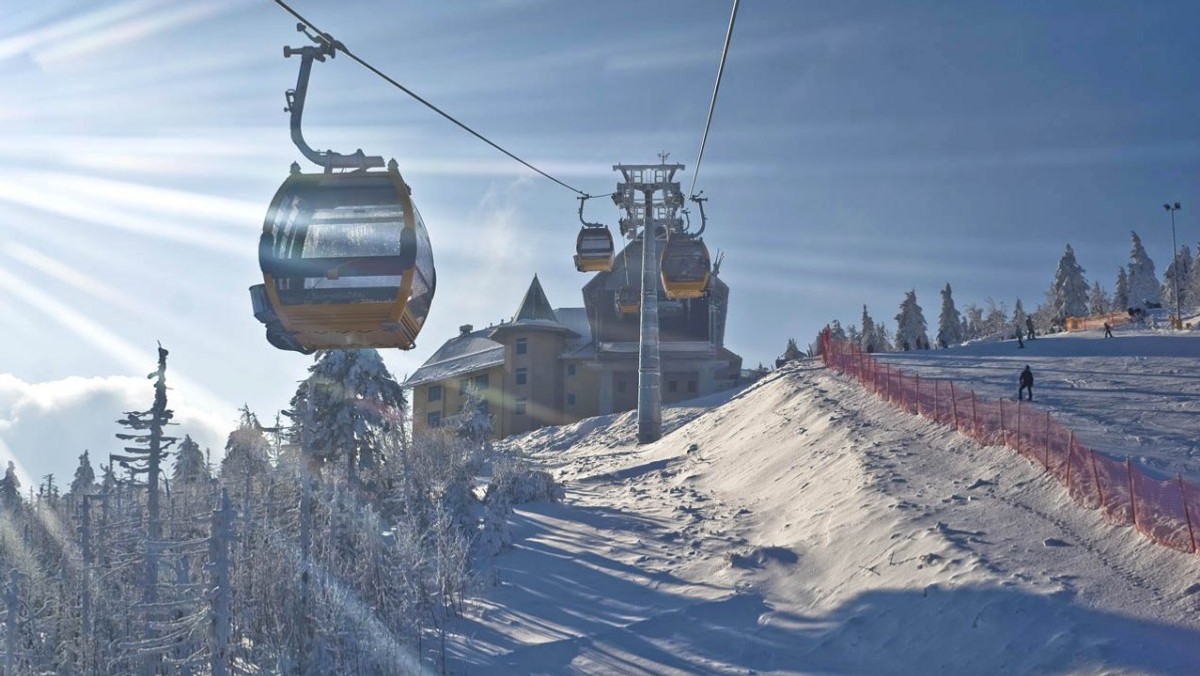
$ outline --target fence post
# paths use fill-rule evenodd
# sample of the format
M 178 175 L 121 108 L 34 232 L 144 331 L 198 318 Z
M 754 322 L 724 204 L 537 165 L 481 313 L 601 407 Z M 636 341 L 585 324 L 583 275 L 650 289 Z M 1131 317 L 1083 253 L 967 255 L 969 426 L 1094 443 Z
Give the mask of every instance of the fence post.
M 1181 494 L 1181 501 L 1183 505 L 1185 516 L 1187 522 L 1189 534 L 1189 539 L 1192 547 L 1191 552 L 1196 553 L 1196 543 L 1193 528 L 1190 517 L 1190 513 L 1188 509 L 1187 498 L 1181 474 L 1178 474 L 1177 478 Z
M 953 380 L 949 381 L 953 424 L 956 431 L 960 431 L 959 427 L 955 394 Z
M 1066 484 L 1069 495 L 1071 492 L 1071 477 L 1072 461 L 1073 455 L 1069 446 L 1067 452 Z
M 979 441 L 979 428 L 976 407 L 976 394 L 972 389 L 971 396 L 973 427 L 973 434 L 976 441 Z
M 1137 518 L 1136 501 L 1132 471 L 1131 461 L 1131 457 L 1127 456 L 1126 466 L 1127 470 L 1127 475 L 1129 480 L 1130 498 L 1132 517 L 1134 528 L 1139 530 L 1137 522 Z
M 1007 435 L 1004 422 L 1004 399 L 999 399 L 999 407 L 1000 411 L 999 415 L 1001 436 L 1003 445 L 1007 445 Z
M 920 376 L 918 372 L 915 376 L 915 408 L 917 417 L 921 415 L 921 403 L 920 380 Z
M 1018 400 L 1016 419 L 1016 429 L 1015 433 L 1016 439 L 1014 449 L 1020 454 L 1021 448 L 1021 420 L 1022 404 L 1020 400 Z
M 1100 502 L 1100 508 L 1103 509 L 1105 503 L 1100 478 L 1096 466 L 1095 451 L 1090 449 L 1091 461 L 1093 469 L 1093 473 Z M 1071 435 L 1071 448 L 1074 448 L 1074 436 L 1072 430 Z
M 898 386 L 900 393 L 900 400 L 901 406 L 907 413 L 907 402 L 904 385 L 904 373 L 902 370 L 898 370 L 899 380 Z
M 885 399 L 891 404 L 890 372 L 890 366 L 885 363 L 884 377 Z
M 1049 470 L 1050 439 L 1050 426 L 1051 418 L 1050 413 L 1048 410 L 1046 414 L 1045 449 L 1045 466 L 1048 472 Z

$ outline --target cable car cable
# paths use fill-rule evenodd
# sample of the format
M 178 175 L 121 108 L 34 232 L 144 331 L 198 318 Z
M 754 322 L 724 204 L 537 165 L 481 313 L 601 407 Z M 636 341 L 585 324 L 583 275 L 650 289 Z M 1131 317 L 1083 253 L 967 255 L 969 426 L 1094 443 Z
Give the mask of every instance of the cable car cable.
M 693 178 L 689 194 L 695 194 L 695 189 L 711 123 L 726 61 L 737 12 L 739 0 L 734 0 L 726 35 L 722 54 L 711 99 L 698 156 L 693 171 Z
M 341 42 L 333 39 L 331 35 L 321 30 L 282 0 L 272 0 L 299 21 L 315 31 L 336 50 L 341 52 L 360 65 L 467 132 L 518 163 L 565 188 L 580 195 L 587 195 L 583 192 L 533 165 L 497 144 L 414 92 L 353 53 Z

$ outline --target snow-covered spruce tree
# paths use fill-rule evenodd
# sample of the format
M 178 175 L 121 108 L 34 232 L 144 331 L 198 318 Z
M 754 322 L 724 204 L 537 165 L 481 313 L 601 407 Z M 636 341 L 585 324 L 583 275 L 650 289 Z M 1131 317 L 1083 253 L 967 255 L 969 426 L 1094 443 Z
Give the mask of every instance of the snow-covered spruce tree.
M 1192 255 L 1189 246 L 1185 243 L 1180 249 L 1164 274 L 1161 291 L 1163 306 L 1170 309 L 1173 313 L 1177 305 L 1175 296 L 1176 288 L 1176 275 L 1178 274 L 1179 305 L 1180 309 L 1188 307 L 1191 301 L 1188 295 L 1188 284 L 1191 274 Z
M 297 431 L 296 438 L 302 451 L 315 468 L 338 462 L 344 463 L 348 480 L 353 486 L 358 484 L 357 471 L 376 468 L 382 461 L 383 437 L 402 431 L 407 402 L 402 389 L 374 349 L 324 350 L 309 369 L 309 375 L 299 386 L 291 401 L 290 415 Z
M 843 341 L 847 340 L 847 335 L 839 320 L 835 319 L 830 323 L 830 335 L 833 340 L 839 341 Z
M 869 314 L 865 303 L 862 308 L 861 325 L 861 332 L 859 348 L 865 352 L 870 353 L 877 351 L 877 347 L 874 342 L 876 337 L 876 328 L 875 323 Z
M 939 316 L 939 324 L 938 335 L 939 347 L 944 347 L 961 344 L 965 340 L 962 331 L 962 318 L 955 305 L 950 284 L 947 282 L 944 288 L 941 292 L 942 304 Z
M 897 322 L 896 339 L 896 344 L 901 350 L 908 351 L 914 349 L 929 349 L 929 339 L 927 333 L 927 324 L 921 308 L 916 301 L 915 290 L 910 290 L 900 305 L 900 310 L 895 318 Z
M 178 490 L 185 486 L 207 486 L 211 478 L 206 460 L 198 445 L 189 435 L 186 435 L 177 450 L 176 457 L 172 473 L 172 485 Z
M 895 349 L 891 342 L 887 328 L 884 322 L 876 322 L 874 328 L 874 338 L 870 339 L 869 343 L 874 349 L 871 351 L 884 353 L 891 352 Z
M 1128 276 L 1125 267 L 1121 267 L 1118 271 L 1114 292 L 1111 304 L 1112 310 L 1124 312 L 1132 307 L 1129 301 L 1129 295 Z
M 1059 262 L 1049 293 L 1051 305 L 1059 322 L 1064 322 L 1069 317 L 1084 317 L 1088 315 L 1088 298 L 1089 288 L 1084 276 L 1085 271 L 1077 262 L 1071 245 L 1067 244 L 1063 255 Z
M 986 300 L 987 310 L 981 325 L 981 337 L 998 338 L 1011 337 L 1011 332 L 1009 328 L 1007 306 L 1003 303 L 998 304 L 990 297 Z
M 1195 256 L 1190 267 L 1186 286 L 1187 291 L 1184 297 L 1186 304 L 1184 307 L 1186 313 L 1189 309 L 1193 311 L 1200 306 L 1200 243 L 1198 243 Z
M 1154 263 L 1147 254 L 1137 233 L 1131 231 L 1132 246 L 1129 261 L 1126 267 L 1128 274 L 1128 299 L 1129 307 L 1146 309 L 1149 304 L 1161 304 L 1160 284 L 1156 276 Z
M 79 457 L 79 464 L 75 471 L 74 476 L 69 488 L 69 494 L 77 499 L 83 496 L 96 492 L 98 488 L 95 479 L 95 473 L 89 458 L 89 453 L 86 449 Z
M 1112 302 L 1098 280 L 1093 282 L 1089 297 L 1089 305 L 1093 314 L 1105 314 L 1111 311 Z
M 7 468 L 3 479 L 0 479 L 0 506 L 7 510 L 14 510 L 20 507 L 22 503 L 20 492 L 21 483 L 18 477 L 14 463 L 10 460 L 7 464 Z
M 965 340 L 974 340 L 978 339 L 984 335 L 984 326 L 983 309 L 973 303 L 969 303 L 964 306 L 963 315 L 963 336 Z
M 472 450 L 472 464 L 483 461 L 491 450 L 491 438 L 493 434 L 493 419 L 488 402 L 479 388 L 471 384 L 467 389 L 466 394 L 459 413 L 455 421 L 455 427 L 457 434 L 469 444 Z
M 1024 336 L 1026 333 L 1026 328 L 1025 319 L 1029 317 L 1025 312 L 1025 305 L 1020 304 L 1022 299 L 1018 298 L 1013 306 L 1013 329 L 1014 333 Z
M 240 412 L 238 426 L 228 435 L 224 457 L 221 463 L 221 479 L 226 488 L 240 499 L 244 497 L 245 488 L 253 478 L 262 478 L 268 470 L 269 444 L 255 415 L 244 405 Z
M 861 335 L 856 325 L 851 323 L 846 329 L 847 341 L 852 345 L 858 345 L 861 341 Z

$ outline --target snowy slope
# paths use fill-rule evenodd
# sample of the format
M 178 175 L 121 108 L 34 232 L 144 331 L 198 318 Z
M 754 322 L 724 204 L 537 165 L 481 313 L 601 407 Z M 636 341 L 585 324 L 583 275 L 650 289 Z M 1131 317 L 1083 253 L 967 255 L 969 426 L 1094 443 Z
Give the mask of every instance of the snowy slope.
M 1073 504 L 1058 484 L 1009 450 L 982 447 L 955 433 L 893 410 L 852 383 L 807 362 L 774 373 L 746 391 L 664 411 L 665 437 L 655 444 L 636 446 L 636 418 L 631 413 L 538 431 L 513 442 L 568 482 L 566 503 L 527 505 L 518 510 L 515 548 L 497 558 L 480 600 L 456 629 L 452 673 L 1150 673 L 1185 674 L 1200 671 L 1200 558 L 1152 545 L 1131 529 L 1114 527 Z

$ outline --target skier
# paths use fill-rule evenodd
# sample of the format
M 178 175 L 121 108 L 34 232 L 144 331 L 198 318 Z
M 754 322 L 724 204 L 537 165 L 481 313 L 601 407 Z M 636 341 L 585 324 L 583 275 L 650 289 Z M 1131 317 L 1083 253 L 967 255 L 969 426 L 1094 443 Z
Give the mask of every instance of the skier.
M 1103 325 L 1105 333 L 1104 336 L 1106 338 L 1112 338 L 1113 336 L 1110 324 L 1105 321 Z
M 1027 388 L 1028 392 L 1028 400 L 1032 402 L 1032 397 L 1033 377 L 1030 366 L 1026 365 L 1020 375 L 1019 380 L 1019 385 L 1018 400 L 1022 399 L 1022 394 Z
M 1028 333 L 1028 340 L 1035 340 L 1035 335 L 1034 326 L 1031 317 L 1026 317 L 1025 322 Z

